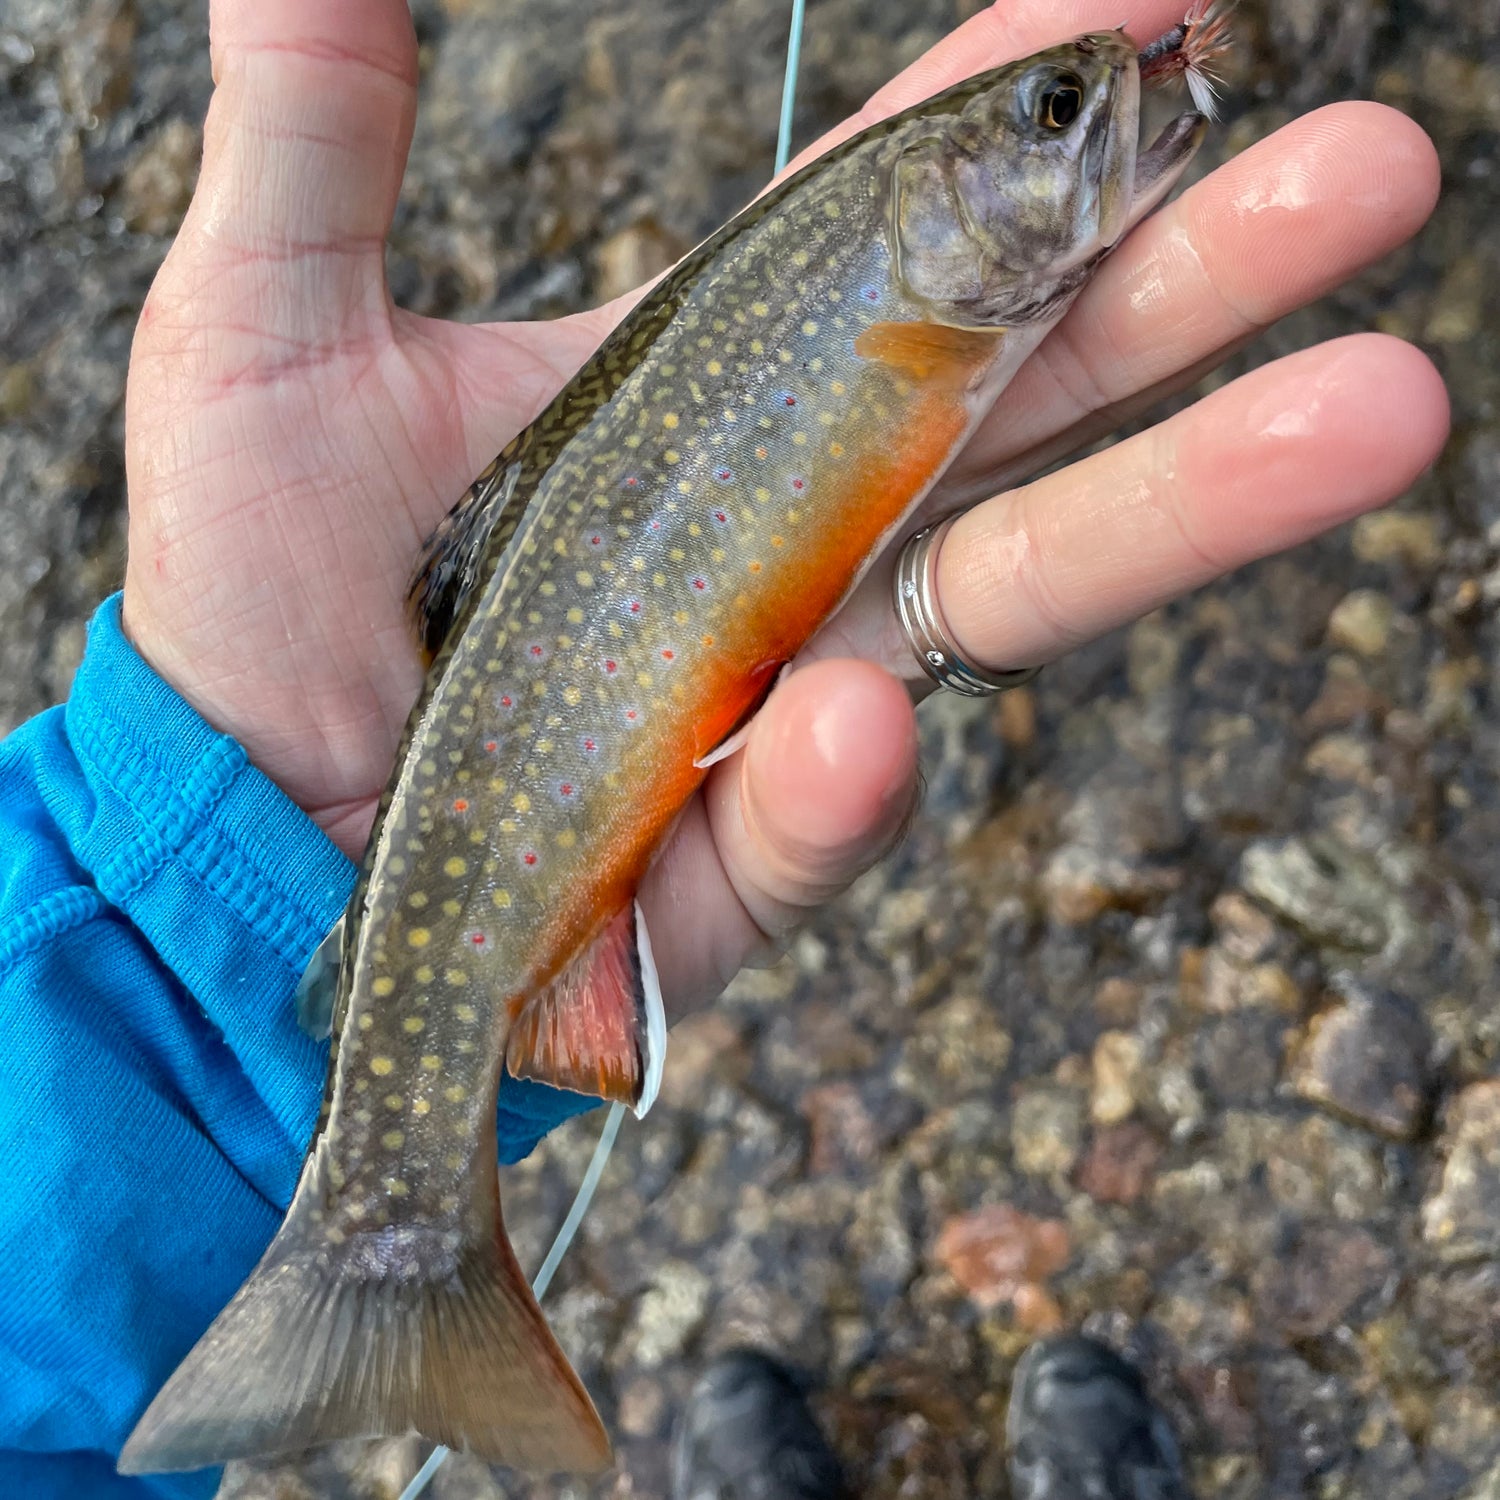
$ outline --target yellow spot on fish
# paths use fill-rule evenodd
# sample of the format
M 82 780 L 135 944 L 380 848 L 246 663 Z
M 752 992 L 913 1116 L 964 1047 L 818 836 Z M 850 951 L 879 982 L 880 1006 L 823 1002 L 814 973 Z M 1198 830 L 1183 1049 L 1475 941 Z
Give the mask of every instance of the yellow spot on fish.
M 757 317 L 764 317 L 768 316 L 770 310 L 767 304 L 763 301 L 757 301 L 751 305 L 751 312 Z
M 512 798 L 512 806 L 516 812 L 524 814 L 530 810 L 531 801 L 527 793 L 519 792 Z
M 374 1023 L 374 1016 L 368 1012 L 363 1012 L 358 1019 L 358 1026 L 361 1031 L 371 1029 Z
M 404 1132 L 400 1130 L 392 1130 L 384 1133 L 381 1137 L 381 1145 L 390 1150 L 399 1149 L 404 1143 Z
M 454 1010 L 455 1018 L 464 1023 L 473 1023 L 477 1018 L 477 1012 L 474 1006 L 466 1003 L 455 1005 Z
M 409 1016 L 403 1020 L 403 1030 L 409 1034 L 418 1034 L 425 1028 L 425 1020 L 419 1016 Z
M 444 914 L 450 917 L 457 916 L 461 910 L 461 904 L 456 900 L 449 899 L 443 902 L 441 908 Z
M 778 548 L 784 545 L 784 537 L 779 534 L 773 534 L 770 538 L 770 544 L 774 547 Z
M 638 684 L 643 687 L 651 687 L 653 678 L 650 673 L 642 671 L 636 674 L 636 680 Z
M 446 860 L 443 866 L 444 874 L 451 878 L 457 878 L 463 876 L 467 871 L 467 863 L 462 857 L 454 856 Z
M 841 205 L 836 199 L 830 199 L 823 204 L 823 211 L 827 217 L 835 219 L 841 217 Z
M 791 436 L 791 440 L 794 445 L 801 446 L 805 445 L 807 441 L 806 433 L 802 431 L 796 431 Z
M 396 986 L 393 978 L 389 976 L 380 976 L 373 981 L 371 988 L 374 995 L 378 997 L 385 997 L 394 992 Z
M 763 355 L 765 351 L 763 340 L 757 338 L 751 340 L 750 347 L 750 352 L 755 355 Z
M 594 583 L 594 579 L 592 574 L 586 570 L 581 570 L 576 573 L 575 577 L 577 582 L 581 587 L 588 588 L 592 587 Z
M 390 856 L 386 862 L 386 870 L 393 875 L 400 875 L 404 873 L 407 867 L 404 858 L 397 856 Z
M 498 909 L 508 909 L 511 905 L 511 894 L 505 890 L 497 890 L 491 895 L 492 904 Z
M 393 1070 L 395 1062 L 388 1056 L 381 1055 L 372 1058 L 370 1062 L 370 1071 L 379 1076 L 388 1076 Z
M 399 1198 L 406 1196 L 409 1190 L 406 1182 L 400 1178 L 388 1177 L 382 1180 L 382 1184 L 389 1196 Z
M 803 322 L 801 329 L 802 333 L 809 337 L 815 336 L 819 330 L 819 326 L 816 320 L 809 318 Z
M 768 502 L 771 498 L 771 493 L 769 489 L 764 487 L 757 487 L 754 492 L 754 497 L 756 501 L 763 504 Z
M 431 983 L 434 977 L 434 970 L 430 965 L 424 964 L 415 969 L 414 976 L 418 983 L 423 984 L 427 984 Z
M 663 414 L 662 419 L 662 425 L 668 429 L 674 429 L 678 427 L 679 423 L 679 418 L 677 414 L 669 411 Z
M 453 1084 L 443 1091 L 445 1096 L 451 1103 L 461 1103 L 467 1096 L 467 1090 L 462 1084 Z
M 564 688 L 562 696 L 565 702 L 571 706 L 575 706 L 579 704 L 581 700 L 581 690 L 575 685 L 571 685 Z
M 751 573 L 758 574 L 762 569 L 762 563 L 758 560 L 752 560 L 747 564 L 748 569 Z
M 570 829 L 566 829 L 558 834 L 555 841 L 559 848 L 568 849 L 573 847 L 576 842 L 576 833 Z
M 717 376 L 722 374 L 722 363 L 716 359 L 710 359 L 705 366 L 707 373 L 712 376 Z
M 428 1114 L 431 1109 L 431 1104 L 429 1100 L 425 1099 L 418 1099 L 413 1101 L 411 1108 L 413 1114 L 420 1117 Z
M 439 1055 L 429 1053 L 421 1056 L 420 1065 L 424 1070 L 434 1072 L 441 1071 L 441 1059 Z
M 400 1094 L 394 1093 L 384 1096 L 383 1103 L 386 1108 L 393 1111 L 400 1110 L 404 1107 L 404 1098 Z
M 445 971 L 444 977 L 447 984 L 453 987 L 462 987 L 468 983 L 468 976 L 466 972 L 457 968 L 452 968 Z
M 570 624 L 577 625 L 583 623 L 584 616 L 582 610 L 576 606 L 569 609 L 567 613 L 567 619 Z
M 410 930 L 407 935 L 407 943 L 414 948 L 420 948 L 425 946 L 430 942 L 431 934 L 429 929 L 422 927 L 418 927 Z
M 844 445 L 838 442 L 834 442 L 829 445 L 828 451 L 831 456 L 836 458 L 842 457 L 845 451 Z

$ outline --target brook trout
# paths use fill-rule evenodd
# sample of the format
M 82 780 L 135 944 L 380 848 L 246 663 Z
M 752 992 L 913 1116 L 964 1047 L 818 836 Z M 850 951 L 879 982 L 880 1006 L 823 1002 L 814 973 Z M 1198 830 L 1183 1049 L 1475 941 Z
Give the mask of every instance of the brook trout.
M 983 74 L 854 137 L 768 193 L 700 247 L 640 303 L 548 408 L 482 475 L 431 542 L 414 594 L 431 665 L 334 951 L 333 1049 L 324 1111 L 286 1220 L 257 1268 L 146 1411 L 120 1459 L 125 1472 L 183 1469 L 347 1438 L 410 1432 L 527 1471 L 599 1471 L 611 1458 L 607 1433 L 528 1290 L 501 1224 L 494 1111 L 504 1072 L 639 1106 L 650 1101 L 664 1043 L 649 944 L 634 893 L 716 750 L 756 708 L 780 668 L 836 609 L 1122 234 L 1167 194 L 1202 137 L 1201 115 L 1181 115 L 1148 150 L 1138 151 L 1139 74 L 1134 46 L 1117 32 L 1089 35 Z

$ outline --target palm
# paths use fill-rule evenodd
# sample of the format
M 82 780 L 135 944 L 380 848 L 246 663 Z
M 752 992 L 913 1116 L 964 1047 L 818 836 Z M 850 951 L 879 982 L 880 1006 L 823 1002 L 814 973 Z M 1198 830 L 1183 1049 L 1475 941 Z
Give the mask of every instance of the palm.
M 619 312 L 608 308 L 546 326 L 457 327 L 395 311 L 384 284 L 383 248 L 415 115 L 415 45 L 405 0 L 264 0 L 254 7 L 214 0 L 215 79 L 199 192 L 144 311 L 132 359 L 126 418 L 131 527 L 125 623 L 146 658 L 353 854 L 362 842 L 422 673 L 403 602 L 418 544 L 477 472 L 582 363 Z M 1309 350 L 1239 380 L 1153 430 L 1027 488 L 981 504 L 952 532 L 939 564 L 938 591 L 961 647 L 993 666 L 1041 662 L 1242 562 L 1295 542 L 1400 492 L 1430 459 L 1446 434 L 1446 401 L 1430 365 L 1406 345 L 1368 335 Z M 1164 389 L 1180 387 L 1254 330 L 1331 287 L 1414 232 L 1432 208 L 1437 164 L 1425 136 L 1393 111 L 1351 103 L 1291 124 L 1151 218 L 1112 256 L 958 463 L 949 497 L 980 498 Z M 792 675 L 762 712 L 746 751 L 717 767 L 642 891 L 669 999 L 715 991 L 767 933 L 776 936 L 875 858 L 903 823 L 915 785 L 915 743 L 907 694 L 886 673 L 914 673 L 875 578 L 807 654 L 838 657 Z M 879 118 L 974 71 L 1058 40 L 1046 0 L 1009 0 L 976 16 L 874 99 L 861 119 Z M 1157 35 L 1180 15 L 1181 0 L 1132 0 L 1132 33 Z M 1119 6 L 1074 6 L 1071 28 L 1115 25 Z

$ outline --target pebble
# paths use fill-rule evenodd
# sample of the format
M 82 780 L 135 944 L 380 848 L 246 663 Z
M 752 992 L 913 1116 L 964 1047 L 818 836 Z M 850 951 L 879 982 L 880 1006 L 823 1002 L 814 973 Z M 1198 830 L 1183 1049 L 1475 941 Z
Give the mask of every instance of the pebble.
M 1163 1153 L 1162 1144 L 1145 1125 L 1137 1121 L 1129 1121 L 1123 1124 L 1105 1127 L 1096 1131 L 1078 1172 L 1078 1186 L 1097 1202 L 1130 1205 L 1142 1197 L 1152 1184 L 1156 1167 Z
M 1478 1256 L 1500 1256 L 1500 1077 L 1468 1086 L 1450 1105 L 1439 1149 L 1445 1160 L 1440 1186 L 1422 1205 L 1423 1237 L 1445 1260 L 1459 1262 Z
M 654 1369 L 681 1352 L 706 1315 L 713 1287 L 707 1276 L 695 1266 L 678 1259 L 663 1261 L 657 1268 L 650 1286 L 638 1299 L 628 1340 L 636 1364 L 644 1369 Z
M 1007 1203 L 985 1206 L 949 1220 L 943 1227 L 936 1245 L 936 1258 L 979 1308 L 989 1310 L 1014 1301 L 1023 1294 L 1034 1308 L 1047 1280 L 1069 1262 L 1072 1247 L 1067 1227 L 1062 1221 L 1041 1219 Z
M 1290 1083 L 1296 1095 L 1396 1141 L 1414 1140 L 1425 1120 L 1432 1081 L 1428 1065 L 1434 1039 L 1419 1012 L 1394 994 L 1345 975 L 1336 980 L 1340 1001 L 1314 1016 L 1290 1066 Z
M 1029 1175 L 1063 1178 L 1074 1169 L 1081 1148 L 1084 1128 L 1084 1106 L 1080 1094 L 1070 1089 L 1039 1086 L 1025 1088 L 1013 1102 L 1011 1112 L 1011 1142 L 1017 1165 Z
M 1360 589 L 1352 592 L 1339 602 L 1329 619 L 1328 632 L 1330 643 L 1368 659 L 1379 657 L 1387 647 L 1396 613 L 1395 606 L 1388 597 L 1374 590 Z
M 1358 1305 L 1385 1287 L 1396 1265 L 1393 1252 L 1361 1227 L 1342 1225 L 1313 1225 L 1299 1234 L 1293 1248 L 1261 1263 L 1253 1278 L 1253 1293 L 1260 1317 L 1290 1340 L 1326 1334 L 1343 1323 Z
M 1099 1037 L 1093 1049 L 1093 1067 L 1089 1117 L 1098 1125 L 1112 1125 L 1123 1121 L 1134 1112 L 1142 1079 L 1142 1047 L 1137 1037 L 1124 1031 L 1107 1031 Z

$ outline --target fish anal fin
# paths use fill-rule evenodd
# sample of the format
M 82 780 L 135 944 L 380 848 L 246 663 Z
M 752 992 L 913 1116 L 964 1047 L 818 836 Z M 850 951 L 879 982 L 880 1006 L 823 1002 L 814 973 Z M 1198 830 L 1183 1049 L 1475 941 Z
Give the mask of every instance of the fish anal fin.
M 429 665 L 461 616 L 483 577 L 481 565 L 494 544 L 503 546 L 515 532 L 527 503 L 518 490 L 522 462 L 509 448 L 491 463 L 426 540 L 408 591 L 408 604 L 417 640 Z
M 873 324 L 856 337 L 854 348 L 859 356 L 886 364 L 924 385 L 966 386 L 993 355 L 1001 330 L 960 329 L 929 322 L 886 321 Z
M 743 692 L 738 695 L 726 695 L 719 699 L 717 711 L 712 706 L 700 719 L 695 747 L 694 766 L 706 770 L 740 748 L 748 737 L 750 726 L 779 681 L 788 664 L 780 659 L 762 662 L 746 676 Z
M 524 1005 L 513 1024 L 507 1041 L 506 1064 L 510 1074 L 611 1101 L 634 1105 L 641 1099 L 649 1056 L 646 1001 L 632 901 L 616 914 L 595 941 Z
M 295 992 L 295 1007 L 299 1024 L 307 1034 L 318 1040 L 328 1037 L 332 1030 L 346 920 L 342 915 L 311 956 Z
M 430 1440 L 531 1473 L 598 1473 L 610 1463 L 610 1442 L 591 1401 L 543 1318 L 509 1246 L 500 1215 L 494 1166 L 474 1176 L 474 1210 L 457 1246 L 443 1229 L 412 1223 L 390 1230 L 338 1233 L 312 1206 L 325 1192 L 302 1192 L 260 1264 L 151 1403 L 120 1455 L 119 1470 L 128 1474 L 186 1470 L 303 1449 L 338 1440 L 418 1432 Z

